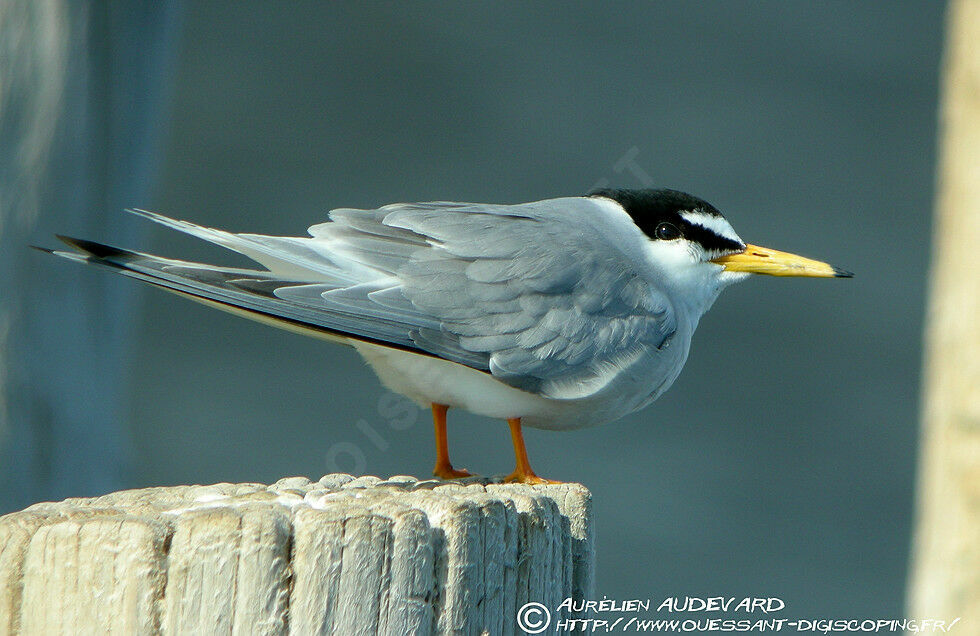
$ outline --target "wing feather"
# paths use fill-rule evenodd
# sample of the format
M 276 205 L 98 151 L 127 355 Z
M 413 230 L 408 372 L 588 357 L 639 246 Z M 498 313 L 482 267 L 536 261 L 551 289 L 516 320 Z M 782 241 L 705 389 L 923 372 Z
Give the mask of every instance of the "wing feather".
M 664 345 L 677 329 L 671 305 L 650 281 L 642 255 L 644 237 L 620 207 L 604 199 L 575 197 L 515 205 L 491 205 L 445 202 L 395 204 L 372 210 L 334 209 L 328 222 L 312 226 L 308 238 L 229 233 L 137 210 L 144 217 L 242 253 L 267 270 L 232 269 L 172 260 L 121 250 L 99 253 L 99 248 L 71 243 L 92 258 L 153 284 L 364 339 L 381 341 L 483 370 L 516 387 L 560 399 L 583 398 L 600 391 L 626 367 Z
M 438 203 L 395 206 L 364 212 L 369 221 L 406 230 L 426 238 L 427 244 L 409 257 L 397 272 L 401 292 L 421 315 L 438 319 L 442 330 L 427 330 L 419 346 L 433 350 L 454 347 L 489 355 L 489 371 L 509 384 L 558 398 L 581 398 L 600 390 L 628 364 L 662 346 L 677 329 L 668 300 L 644 279 L 640 251 L 643 238 L 628 219 L 610 219 L 608 204 L 591 199 L 571 198 L 508 206 Z M 612 236 L 623 241 L 621 245 L 610 240 L 610 220 L 622 224 Z M 365 223 L 360 226 L 368 233 L 378 233 Z

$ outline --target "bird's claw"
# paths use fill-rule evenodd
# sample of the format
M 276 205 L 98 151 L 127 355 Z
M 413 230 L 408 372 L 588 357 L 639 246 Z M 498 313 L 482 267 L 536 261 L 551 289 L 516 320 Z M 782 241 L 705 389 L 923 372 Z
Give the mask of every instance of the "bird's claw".
M 532 472 L 523 472 L 515 471 L 503 479 L 504 483 L 518 483 L 530 485 L 537 485 L 560 484 L 565 483 L 560 481 L 543 478 L 538 476 Z
M 464 469 L 455 469 L 450 465 L 437 465 L 433 470 L 433 475 L 441 479 L 448 480 L 474 476 L 470 472 Z

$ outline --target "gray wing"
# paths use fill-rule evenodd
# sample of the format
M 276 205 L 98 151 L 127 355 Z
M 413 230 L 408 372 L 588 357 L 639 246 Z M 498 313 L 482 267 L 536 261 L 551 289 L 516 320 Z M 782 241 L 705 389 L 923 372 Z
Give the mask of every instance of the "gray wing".
M 390 275 L 396 284 L 361 296 L 368 303 L 396 311 L 411 327 L 410 338 L 420 349 L 485 370 L 510 385 L 555 398 L 580 398 L 596 393 L 628 364 L 662 346 L 677 328 L 668 299 L 654 290 L 642 269 L 642 234 L 619 208 L 606 200 L 573 197 L 509 206 L 449 203 L 399 204 L 372 211 L 342 209 L 331 212 L 332 222 L 312 227 L 310 233 L 331 251 Z M 295 298 L 297 290 L 281 289 L 276 296 Z M 326 299 L 338 292 L 327 291 L 320 295 Z
M 441 202 L 391 205 L 374 210 L 334 209 L 330 221 L 310 228 L 311 238 L 281 237 L 224 232 L 138 210 L 132 212 L 244 254 L 264 266 L 267 270 L 241 270 L 167 259 L 74 239 L 65 239 L 83 255 L 61 252 L 55 254 L 106 266 L 158 286 L 271 319 L 282 326 L 303 327 L 385 344 L 453 361 L 488 373 L 513 386 L 557 399 L 583 398 L 597 393 L 631 363 L 663 346 L 677 329 L 671 305 L 652 283 L 642 253 L 645 238 L 621 208 L 604 199 L 574 197 L 507 206 Z

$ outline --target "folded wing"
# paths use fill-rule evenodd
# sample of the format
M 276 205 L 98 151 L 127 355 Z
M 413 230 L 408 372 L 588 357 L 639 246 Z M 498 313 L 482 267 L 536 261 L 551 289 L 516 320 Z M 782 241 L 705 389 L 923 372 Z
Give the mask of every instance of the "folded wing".
M 80 258 L 110 266 L 126 274 L 178 292 L 328 332 L 381 343 L 456 362 L 489 373 L 512 386 L 558 399 L 582 398 L 597 393 L 628 364 L 664 345 L 676 329 L 670 304 L 652 288 L 641 262 L 642 235 L 616 205 L 601 199 L 563 198 L 509 206 L 441 202 L 392 205 L 373 210 L 336 209 L 328 222 L 310 227 L 311 238 L 232 234 L 136 210 L 145 217 L 245 254 L 268 269 L 243 270 L 170 260 L 72 239 L 68 242 L 84 254 Z

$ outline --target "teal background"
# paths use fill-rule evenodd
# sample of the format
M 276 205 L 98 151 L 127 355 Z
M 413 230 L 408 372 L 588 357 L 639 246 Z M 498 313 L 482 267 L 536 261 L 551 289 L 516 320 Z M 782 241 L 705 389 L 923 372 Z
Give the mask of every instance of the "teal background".
M 446 199 L 509 203 L 583 193 L 600 182 L 630 188 L 653 184 L 689 191 L 717 205 L 747 241 L 828 261 L 857 273 L 853 280 L 752 279 L 725 292 L 700 325 L 687 366 L 674 387 L 656 404 L 615 424 L 574 432 L 526 431 L 530 457 L 539 474 L 587 484 L 596 499 L 599 598 L 662 598 L 668 595 L 778 596 L 793 617 L 888 618 L 901 616 L 912 518 L 924 294 L 930 239 L 943 5 L 935 2 L 772 2 L 536 3 L 188 3 L 183 10 L 162 159 L 153 193 L 129 204 L 228 230 L 301 235 L 333 207 L 372 207 L 396 201 Z M 132 461 L 122 486 L 140 486 L 227 481 L 265 481 L 355 467 L 373 474 L 429 474 L 433 457 L 429 416 L 388 395 L 353 351 L 278 331 L 119 280 L 110 282 L 139 301 L 135 346 L 120 374 L 128 400 L 124 420 Z M 450 439 L 456 464 L 487 475 L 510 472 L 513 459 L 505 423 L 450 411 Z M 238 264 L 235 256 L 152 226 L 131 247 L 170 256 Z M 37 241 L 79 229 L 41 225 Z M 107 233 L 88 238 L 119 244 L 120 236 Z

